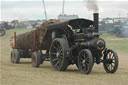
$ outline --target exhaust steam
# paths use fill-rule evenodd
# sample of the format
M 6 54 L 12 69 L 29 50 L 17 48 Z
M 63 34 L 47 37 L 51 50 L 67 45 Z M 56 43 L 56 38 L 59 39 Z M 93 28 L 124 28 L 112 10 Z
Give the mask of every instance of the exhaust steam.
M 86 4 L 86 6 L 90 12 L 91 11 L 94 13 L 98 13 L 99 10 L 98 5 L 98 1 L 96 0 L 85 0 Z

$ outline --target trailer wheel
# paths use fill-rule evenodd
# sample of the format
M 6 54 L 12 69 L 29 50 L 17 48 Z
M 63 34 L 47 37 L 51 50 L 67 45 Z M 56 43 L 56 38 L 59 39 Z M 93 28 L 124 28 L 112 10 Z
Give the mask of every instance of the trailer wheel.
M 20 52 L 16 49 L 14 49 L 11 53 L 11 62 L 17 64 L 20 62 Z
M 78 56 L 78 69 L 79 69 L 81 73 L 85 74 L 89 74 L 91 72 L 93 65 L 93 58 L 90 50 L 86 49 L 82 49 L 84 50 L 81 50 Z
M 35 68 L 40 66 L 41 60 L 41 53 L 38 51 L 36 51 L 32 53 L 32 66 Z
M 14 63 L 14 51 L 11 51 L 11 56 L 10 57 L 11 63 Z
M 68 43 L 65 39 L 61 38 L 58 38 L 54 40 L 51 45 L 50 50 L 50 60 L 53 68 L 58 71 L 65 71 L 67 69 L 68 65 L 69 65 L 67 56 L 66 51 L 67 50 L 69 49 Z
M 118 62 L 119 64 L 118 57 L 118 56 L 116 52 L 110 49 L 108 49 L 106 54 L 105 55 L 103 59 L 103 63 L 105 71 L 108 73 L 115 73 L 118 67 Z

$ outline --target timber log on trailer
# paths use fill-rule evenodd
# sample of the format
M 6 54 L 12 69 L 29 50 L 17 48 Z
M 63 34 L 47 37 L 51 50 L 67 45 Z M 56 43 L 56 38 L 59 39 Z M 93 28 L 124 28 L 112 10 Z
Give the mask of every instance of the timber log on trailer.
M 115 73 L 118 67 L 118 56 L 116 52 L 110 49 L 106 48 L 106 44 L 104 40 L 105 39 L 100 38 L 101 33 L 99 33 L 98 26 L 98 13 L 95 13 L 94 16 L 94 21 L 89 20 L 85 19 L 75 19 L 62 22 L 58 20 L 51 20 L 44 23 L 40 28 L 33 31 L 21 34 L 16 36 L 12 39 L 11 40 L 11 45 L 13 49 L 11 53 L 11 62 L 14 63 L 19 63 L 21 57 L 22 58 L 32 58 L 32 66 L 35 67 L 39 67 L 43 62 L 43 61 L 51 59 L 50 60 L 51 64 L 54 69 L 60 71 L 65 71 L 69 65 L 74 64 L 77 66 L 81 73 L 85 74 L 89 74 L 91 71 L 95 62 L 97 64 L 103 63 L 105 71 L 108 73 Z M 42 53 L 42 50 L 46 50 L 46 53 Z
M 48 43 L 51 37 L 50 38 L 50 34 L 47 38 L 46 40 L 45 36 L 47 36 L 48 32 L 47 33 L 48 29 L 47 28 L 48 24 L 55 23 L 56 21 L 56 23 L 60 21 L 58 20 L 50 20 L 45 22 L 44 22 L 40 29 L 32 30 L 32 31 L 17 35 L 17 36 L 13 38 L 16 43 L 12 44 L 14 43 L 12 42 L 11 47 L 15 49 L 30 49 L 34 51 L 35 50 L 39 49 L 43 50 L 47 50 L 49 45 L 49 43 Z M 16 35 L 15 33 L 14 35 Z M 14 40 L 10 40 L 12 41 Z

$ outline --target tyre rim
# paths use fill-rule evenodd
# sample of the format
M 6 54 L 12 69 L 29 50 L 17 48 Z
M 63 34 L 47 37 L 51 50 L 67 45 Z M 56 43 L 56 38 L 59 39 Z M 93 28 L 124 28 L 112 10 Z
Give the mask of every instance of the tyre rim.
M 51 61 L 54 66 L 55 67 L 59 68 L 63 59 L 63 51 L 62 47 L 58 41 L 54 41 L 53 46 L 52 44 L 50 55 L 51 53 Z
M 35 64 L 35 60 L 36 60 L 34 55 L 32 60 L 33 64 Z
M 106 68 L 110 71 L 114 70 L 115 64 L 115 56 L 113 52 L 111 51 L 109 51 L 106 58 Z
M 85 52 L 81 52 L 79 58 L 79 66 L 82 71 L 87 71 L 89 68 L 89 60 L 88 56 Z

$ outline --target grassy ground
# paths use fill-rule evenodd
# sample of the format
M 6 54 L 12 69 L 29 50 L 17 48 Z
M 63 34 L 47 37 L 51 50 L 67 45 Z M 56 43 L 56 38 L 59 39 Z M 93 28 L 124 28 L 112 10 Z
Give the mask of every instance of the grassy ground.
M 10 63 L 10 53 L 11 49 L 9 45 L 9 40 L 12 35 L 13 37 L 13 32 L 16 31 L 17 33 L 17 34 L 21 33 L 32 30 L 30 29 L 16 29 L 12 30 L 8 30 L 6 35 L 2 37 L 0 37 L 0 85 L 87 85 L 85 84 L 92 85 L 124 85 L 128 83 L 128 55 L 128 39 L 126 38 L 118 38 L 112 35 L 106 33 L 103 35 L 101 36 L 106 40 L 107 46 L 107 47 L 112 48 L 118 52 L 119 58 L 119 66 L 118 71 L 114 74 L 108 74 L 105 72 L 102 64 L 98 65 L 94 65 L 92 72 L 88 75 L 81 74 L 78 70 L 75 65 L 69 66 L 66 72 L 60 72 L 53 70 L 50 63 L 48 62 L 44 62 L 44 64 L 41 64 L 40 68 L 32 68 L 31 61 L 31 59 L 21 59 L 21 63 L 19 64 L 14 64 Z
M 106 33 L 104 33 L 101 37 L 105 39 L 107 47 L 113 49 L 114 49 L 120 52 L 128 52 L 128 38 L 118 38 L 113 35 Z

